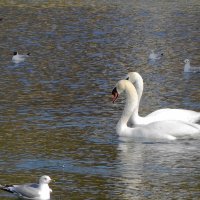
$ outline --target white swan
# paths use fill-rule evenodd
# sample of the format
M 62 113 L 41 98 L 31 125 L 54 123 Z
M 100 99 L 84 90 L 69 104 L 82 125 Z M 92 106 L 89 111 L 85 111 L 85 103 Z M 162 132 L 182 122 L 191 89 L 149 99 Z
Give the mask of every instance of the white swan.
M 200 72 L 200 67 L 191 67 L 190 62 L 190 60 L 189 59 L 185 59 L 184 62 L 185 63 L 184 68 L 184 72 L 195 72 L 193 73 L 197 72 Z
M 126 77 L 126 79 L 133 83 L 136 89 L 138 96 L 138 105 L 135 110 L 130 119 L 130 122 L 134 125 L 142 125 L 157 121 L 170 120 L 179 120 L 187 122 L 193 122 L 191 123 L 198 122 L 200 119 L 200 112 L 192 111 L 193 110 L 178 109 L 174 109 L 166 108 L 157 110 L 144 117 L 139 116 L 138 112 L 139 110 L 139 106 L 141 98 L 143 91 L 143 80 L 139 73 L 135 72 L 130 72 Z
M 127 125 L 129 119 L 133 112 L 137 109 L 138 105 L 138 97 L 137 92 L 135 88 L 131 82 L 127 80 L 120 80 L 115 87 L 112 92 L 113 98 L 113 103 L 115 102 L 118 97 L 121 93 L 125 92 L 126 97 L 126 101 L 125 105 L 124 110 L 120 119 L 117 124 L 116 129 L 117 134 L 120 136 L 132 137 L 137 138 L 149 138 L 158 139 L 156 138 L 162 139 L 175 140 L 177 136 L 191 136 L 200 134 L 200 125 L 191 123 L 187 123 L 182 121 L 173 120 L 159 121 L 155 122 L 142 126 L 131 128 Z
M 151 53 L 149 55 L 149 59 L 152 60 L 158 60 L 162 57 L 161 56 L 165 55 L 162 53 L 155 53 L 154 50 L 151 50 Z
M 12 61 L 17 64 L 18 63 L 25 61 L 26 58 L 30 56 L 30 53 L 24 54 L 25 55 L 21 54 L 21 55 L 17 53 L 19 52 L 13 52 L 13 54 Z

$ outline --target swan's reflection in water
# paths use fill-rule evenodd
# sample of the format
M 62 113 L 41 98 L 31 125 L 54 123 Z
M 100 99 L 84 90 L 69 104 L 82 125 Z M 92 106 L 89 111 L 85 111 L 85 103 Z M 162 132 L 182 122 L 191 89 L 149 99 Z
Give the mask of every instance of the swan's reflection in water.
M 139 141 L 135 142 L 120 142 L 118 146 L 118 158 L 120 163 L 117 169 L 121 176 L 120 184 L 116 187 L 120 188 L 124 200 L 125 199 L 133 200 L 142 199 L 172 199 L 170 198 L 180 199 L 195 198 L 198 190 L 198 184 L 192 184 L 195 182 L 199 182 L 199 178 L 197 174 L 200 172 L 199 152 L 198 144 L 198 140 L 193 140 L 185 142 L 183 139 L 175 142 L 149 142 L 147 143 Z
M 143 167 L 143 160 L 142 156 L 143 152 L 143 147 L 138 145 L 133 145 L 133 147 L 131 147 L 129 143 L 121 142 L 118 147 L 119 153 L 119 158 L 121 162 L 121 164 L 119 167 L 119 171 L 121 174 L 121 182 L 125 187 L 123 193 L 123 197 L 129 199 L 133 197 L 135 198 L 133 199 L 139 199 L 139 197 L 137 193 L 141 190 L 140 186 L 142 183 L 142 176 L 141 172 Z

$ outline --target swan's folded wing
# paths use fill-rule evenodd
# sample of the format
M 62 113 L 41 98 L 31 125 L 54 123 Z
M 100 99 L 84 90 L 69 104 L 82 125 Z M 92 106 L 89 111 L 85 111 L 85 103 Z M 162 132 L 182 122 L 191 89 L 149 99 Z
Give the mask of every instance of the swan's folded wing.
M 163 109 L 160 109 L 155 111 L 151 113 L 145 117 L 150 122 L 156 121 L 171 120 L 180 120 L 182 121 L 194 123 L 199 121 L 200 119 L 200 112 L 197 112 L 192 110 L 178 109 L 174 109 L 167 108 Z

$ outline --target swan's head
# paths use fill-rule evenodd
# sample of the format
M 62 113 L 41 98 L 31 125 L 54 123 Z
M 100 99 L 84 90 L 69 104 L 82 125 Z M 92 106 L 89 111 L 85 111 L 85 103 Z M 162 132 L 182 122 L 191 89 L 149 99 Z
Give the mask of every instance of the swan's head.
M 113 103 L 117 100 L 118 96 L 124 91 L 125 91 L 125 90 L 128 84 L 129 85 L 133 85 L 129 82 L 131 81 L 125 80 L 120 80 L 116 85 L 116 86 L 112 91 L 112 99 Z
M 19 53 L 15 51 L 14 53 L 13 51 L 13 55 L 17 55 Z
M 189 59 L 185 59 L 184 62 L 185 64 L 189 64 L 190 62 L 190 60 Z
M 40 177 L 39 182 L 41 184 L 49 184 L 51 182 L 51 178 L 49 176 L 45 175 L 44 175 Z
M 142 78 L 139 73 L 135 72 L 129 72 L 126 77 L 126 80 L 128 80 L 132 83 L 134 84 L 139 80 L 137 79 L 141 79 Z

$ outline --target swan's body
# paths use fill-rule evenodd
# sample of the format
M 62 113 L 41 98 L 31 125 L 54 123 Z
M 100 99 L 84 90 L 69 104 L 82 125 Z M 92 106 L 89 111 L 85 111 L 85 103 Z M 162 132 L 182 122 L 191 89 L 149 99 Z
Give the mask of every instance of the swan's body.
M 149 55 L 149 59 L 152 60 L 158 60 L 162 57 L 160 56 L 163 56 L 163 53 L 155 53 L 152 49 L 151 52 Z
M 170 120 L 180 120 L 182 121 L 194 123 L 199 121 L 200 119 L 200 112 L 192 111 L 193 110 L 178 109 L 174 109 L 166 108 L 157 110 L 144 117 L 139 116 L 138 112 L 139 110 L 139 106 L 143 91 L 143 80 L 139 73 L 135 72 L 129 72 L 127 76 L 127 80 L 134 84 L 135 87 L 138 95 L 138 105 L 135 110 L 130 119 L 130 122 L 134 125 L 143 125 L 157 121 Z
M 135 88 L 131 82 L 127 80 L 120 80 L 115 87 L 112 92 L 113 98 L 113 102 L 116 102 L 115 101 L 121 93 L 125 92 L 126 97 L 126 101 L 125 105 L 124 110 L 120 119 L 117 124 L 116 129 L 117 134 L 120 136 L 132 137 L 137 138 L 147 138 L 162 139 L 175 140 L 177 136 L 187 136 L 200 135 L 200 125 L 191 123 L 187 123 L 182 121 L 175 120 L 159 121 L 148 124 L 147 125 L 130 128 L 127 124 L 132 114 L 133 113 L 134 113 L 137 108 L 138 104 L 138 97 L 137 92 Z
M 185 63 L 184 68 L 184 72 L 194 72 L 192 73 L 200 72 L 200 67 L 191 67 L 190 62 L 190 60 L 189 59 L 185 59 L 184 62 Z
M 50 200 L 50 194 L 52 191 L 49 187 L 48 185 L 51 180 L 52 179 L 48 176 L 45 175 L 41 177 L 40 176 L 39 183 L 40 184 L 32 183 L 21 185 L 8 185 L 4 186 L 0 185 L 0 189 L 14 194 L 20 198 L 23 199 L 41 200 Z
M 21 55 L 17 53 L 19 52 L 13 52 L 13 55 L 12 60 L 15 64 L 16 63 L 24 62 L 26 58 L 28 58 L 30 55 L 30 53 L 23 55 L 22 53 Z

